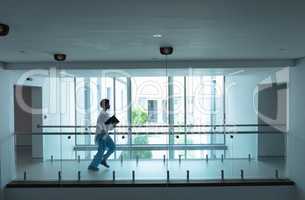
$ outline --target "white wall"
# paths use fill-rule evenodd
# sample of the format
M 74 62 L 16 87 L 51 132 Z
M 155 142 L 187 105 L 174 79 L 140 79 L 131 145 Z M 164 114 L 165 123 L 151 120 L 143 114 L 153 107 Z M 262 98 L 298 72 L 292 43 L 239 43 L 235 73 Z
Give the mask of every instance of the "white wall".
M 296 182 L 297 190 L 297 199 L 305 199 L 305 91 L 304 87 L 305 83 L 305 60 L 303 60 L 295 67 L 291 68 L 290 75 L 290 120 L 288 138 L 288 147 L 287 152 L 288 156 L 288 177 Z
M 40 118 L 34 117 L 32 127 L 33 131 L 40 132 L 60 132 L 59 128 L 56 129 L 52 128 L 43 128 L 43 130 L 37 128 L 37 123 L 39 120 L 39 124 L 50 125 L 58 125 L 63 124 L 67 125 L 65 118 L 67 114 L 63 111 L 60 116 L 60 107 L 65 107 L 59 103 L 61 98 L 66 97 L 67 101 L 70 98 L 75 98 L 65 91 L 66 86 L 63 86 L 60 91 L 60 80 L 57 78 L 52 78 L 52 81 L 50 81 L 50 71 L 46 70 L 34 70 L 30 71 L 26 70 L 8 70 L 12 75 L 12 83 L 25 86 L 38 87 L 42 87 L 42 98 L 43 116 L 46 116 L 46 118 L 43 117 L 42 122 Z M 50 159 L 52 155 L 56 159 L 70 159 L 75 157 L 75 151 L 73 150 L 74 144 L 74 137 L 68 140 L 67 136 L 52 135 L 48 136 L 42 136 L 44 137 L 38 136 L 29 137 L 35 142 L 32 149 L 33 153 L 33 157 L 37 158 Z M 54 70 L 52 73 L 52 77 L 58 76 L 59 71 Z M 33 78 L 30 82 L 25 79 L 29 77 Z M 59 93 L 62 89 L 62 94 Z M 34 101 L 38 99 L 33 98 Z M 69 108 L 73 105 L 72 103 Z M 65 102 L 68 104 L 70 102 Z M 35 94 L 32 96 L 35 97 Z
M 13 114 L 14 110 L 13 107 L 14 105 L 13 94 L 12 73 L 9 71 L 5 71 L 0 68 L 0 90 L 1 94 L 0 103 L 0 114 L 1 112 L 0 119 L 0 200 L 3 194 L 3 187 L 10 181 L 15 177 L 15 165 L 14 160 L 15 162 L 14 153 L 14 138 L 12 135 L 14 127 L 13 126 L 14 119 Z
M 258 105 L 258 110 L 260 114 L 258 118 L 258 124 L 287 124 L 287 109 L 288 105 L 287 90 L 287 84 L 259 84 Z M 271 156 L 274 157 L 282 157 L 286 156 L 286 138 L 287 134 L 285 132 L 287 131 L 285 126 L 277 126 L 276 128 L 272 127 L 259 127 L 258 130 L 261 131 L 281 131 L 282 129 L 283 133 L 277 134 L 258 134 L 258 156 L 261 157 Z
M 256 71 L 252 70 L 250 71 L 246 70 L 242 70 L 238 73 L 231 75 L 226 75 L 226 124 L 258 124 L 258 94 L 259 90 L 258 86 L 259 84 L 278 83 L 288 82 L 287 73 L 287 68 L 275 68 L 271 69 L 260 69 Z M 234 138 L 233 139 L 228 136 L 226 138 L 226 142 L 230 151 L 226 152 L 228 157 L 241 157 L 246 158 L 250 153 L 253 158 L 258 156 L 258 134 L 233 134 Z M 236 128 L 228 128 L 229 131 L 257 131 L 258 129 L 254 127 L 247 127 L 243 128 L 240 127 Z
M 13 84 L 35 87 L 42 87 L 42 106 L 43 110 L 42 115 L 47 117 L 46 118 L 34 117 L 32 127 L 34 132 L 43 132 L 41 131 L 54 132 L 59 131 L 59 129 L 37 128 L 37 124 L 60 125 L 59 98 L 59 86 L 56 79 L 53 79 L 52 91 L 50 91 L 50 85 L 49 70 L 35 70 L 31 71 L 25 70 L 13 70 L 15 71 L 10 71 L 13 75 Z M 60 136 L 54 135 L 50 136 L 35 136 L 31 137 L 34 142 L 32 149 L 32 156 L 36 158 L 50 159 L 52 154 L 55 159 L 61 159 L 60 148 Z M 30 82 L 25 79 L 29 77 L 33 78 Z M 37 103 L 35 98 L 35 94 L 33 94 L 33 101 Z M 54 71 L 54 75 L 59 72 Z M 33 90 L 33 93 L 37 92 L 41 92 Z M 53 106 L 49 106 L 51 101 Z M 41 94 L 37 94 L 36 96 L 41 96 Z
M 255 96 L 256 86 L 261 82 L 268 76 L 268 71 L 261 72 L 244 74 L 243 73 L 231 76 L 226 76 L 226 124 L 257 124 L 257 120 L 258 120 L 256 112 L 257 108 L 257 101 L 252 102 L 258 98 Z M 250 134 L 245 135 L 235 134 L 233 139 L 228 136 L 226 137 L 226 141 L 230 151 L 227 152 L 227 156 L 247 158 L 250 153 L 253 157 L 257 157 L 257 135 L 248 135 Z M 242 129 L 243 128 L 231 129 L 228 130 L 235 131 L 255 131 L 258 129 L 249 127 Z
M 14 128 L 14 90 L 13 86 L 17 83 L 18 84 L 17 80 L 19 80 L 22 74 L 26 72 L 22 70 L 16 71 L 8 70 L 4 70 L 0 67 L 0 92 L 1 96 L 0 101 L 0 114 L 1 112 L 0 119 L 0 199 L 2 199 L 3 191 L 3 187 L 9 182 L 15 178 L 15 172 L 16 174 L 15 165 L 15 150 Z M 44 83 L 37 79 L 35 79 L 31 82 L 24 82 L 23 85 L 34 86 L 40 86 Z
M 47 92 L 47 84 L 44 77 L 38 77 L 40 76 L 32 77 L 31 75 L 35 71 L 17 70 L 15 71 L 10 71 L 13 75 L 13 84 L 31 87 L 31 105 L 35 107 L 41 107 L 41 104 L 45 104 L 46 102 L 47 96 L 46 90 Z M 31 140 L 32 150 L 32 154 L 33 158 L 42 158 L 43 156 L 43 144 L 44 138 L 41 136 L 35 136 L 27 135 L 28 139 Z M 31 128 L 32 132 L 37 132 L 37 133 L 42 131 L 41 128 L 37 128 L 37 123 L 42 124 L 42 117 L 43 113 L 38 113 L 40 114 L 31 114 L 32 118 L 32 123 Z M 29 77 L 33 78 L 29 81 L 25 79 Z M 47 72 L 46 69 L 45 72 Z

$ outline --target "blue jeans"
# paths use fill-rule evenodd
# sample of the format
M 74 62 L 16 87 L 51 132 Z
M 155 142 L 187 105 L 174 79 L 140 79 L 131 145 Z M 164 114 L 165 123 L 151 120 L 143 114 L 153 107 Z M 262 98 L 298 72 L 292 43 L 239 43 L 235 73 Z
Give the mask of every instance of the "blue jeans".
M 92 167 L 97 168 L 99 164 L 100 164 L 102 160 L 107 160 L 110 156 L 115 150 L 115 145 L 112 139 L 109 135 L 104 139 L 103 138 L 104 135 L 100 134 L 96 136 L 96 142 L 98 145 L 98 151 L 94 157 L 90 165 Z M 105 155 L 104 154 L 104 153 L 107 148 L 107 151 Z

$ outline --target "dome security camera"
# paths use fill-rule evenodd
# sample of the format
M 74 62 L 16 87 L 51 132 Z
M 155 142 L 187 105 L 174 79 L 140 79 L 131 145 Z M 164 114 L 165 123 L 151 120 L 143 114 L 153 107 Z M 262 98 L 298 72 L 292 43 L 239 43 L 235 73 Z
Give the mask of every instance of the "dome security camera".
M 64 54 L 59 53 L 61 54 L 54 54 L 54 59 L 57 61 L 65 61 L 66 59 L 66 55 Z
M 10 29 L 8 25 L 0 23 L 0 37 L 3 37 L 8 35 Z
M 173 52 L 173 47 L 160 47 L 160 53 L 163 55 L 171 55 Z

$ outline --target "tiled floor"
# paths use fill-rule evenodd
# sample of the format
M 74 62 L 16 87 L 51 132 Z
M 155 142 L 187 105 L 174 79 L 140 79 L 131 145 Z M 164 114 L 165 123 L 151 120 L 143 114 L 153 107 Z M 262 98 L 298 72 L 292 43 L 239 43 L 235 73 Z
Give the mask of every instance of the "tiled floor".
M 43 161 L 32 159 L 29 152 L 23 151 L 18 151 L 16 164 L 17 166 L 17 180 L 23 179 L 25 170 L 27 175 L 27 180 L 57 180 L 59 170 L 62 174 L 62 180 L 78 180 L 78 171 L 81 171 L 81 180 L 112 180 L 113 171 L 115 171 L 116 180 L 131 180 L 133 169 L 135 172 L 135 176 L 136 180 L 166 180 L 167 170 L 170 172 L 170 179 L 186 179 L 186 171 L 189 170 L 191 180 L 221 179 L 221 170 L 224 170 L 224 175 L 225 179 L 240 179 L 240 170 L 243 169 L 245 179 L 267 179 L 274 178 L 276 168 L 279 172 L 280 178 L 285 178 L 285 160 L 277 158 L 264 159 L 259 161 L 255 159 L 250 161 L 246 159 L 226 160 L 222 162 L 219 160 L 209 160 L 208 162 L 205 160 L 183 160 L 180 164 L 178 160 L 168 161 L 164 163 L 163 160 L 153 160 L 141 161 L 137 164 L 135 160 L 121 162 L 119 161 L 108 161 L 111 166 L 108 170 L 101 166 L 98 172 L 87 171 L 87 167 L 90 162 L 89 160 L 83 161 Z

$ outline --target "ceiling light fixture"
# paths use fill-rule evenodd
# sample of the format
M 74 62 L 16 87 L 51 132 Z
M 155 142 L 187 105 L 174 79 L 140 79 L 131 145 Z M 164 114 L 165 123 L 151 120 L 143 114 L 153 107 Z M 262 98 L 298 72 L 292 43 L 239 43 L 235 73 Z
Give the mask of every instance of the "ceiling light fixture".
M 167 47 L 160 47 L 160 53 L 163 55 L 167 55 L 165 56 L 170 55 L 173 53 L 173 47 L 169 47 L 171 46 Z
M 54 54 L 54 59 L 57 61 L 65 61 L 66 59 L 66 54 L 58 53 L 59 54 Z
M 162 38 L 163 37 L 162 34 L 154 34 L 153 37 L 156 38 Z
M 9 28 L 10 29 L 8 25 L 0 23 L 0 37 L 3 36 L 7 36 L 9 32 Z

